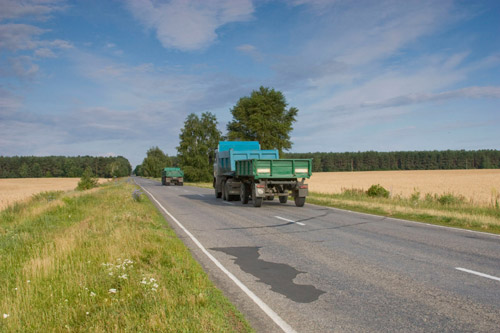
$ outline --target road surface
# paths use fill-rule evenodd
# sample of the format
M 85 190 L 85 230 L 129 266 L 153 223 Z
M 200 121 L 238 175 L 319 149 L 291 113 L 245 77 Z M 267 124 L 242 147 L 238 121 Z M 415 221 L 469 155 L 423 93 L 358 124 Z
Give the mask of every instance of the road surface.
M 135 177 L 135 182 L 147 192 L 213 280 L 242 312 L 257 331 L 324 332 L 500 332 L 500 236 L 422 224 L 306 204 L 303 208 L 295 207 L 293 200 L 281 205 L 278 200 L 264 202 L 261 208 L 216 199 L 213 190 L 186 186 L 182 187 L 162 186 L 159 182 Z

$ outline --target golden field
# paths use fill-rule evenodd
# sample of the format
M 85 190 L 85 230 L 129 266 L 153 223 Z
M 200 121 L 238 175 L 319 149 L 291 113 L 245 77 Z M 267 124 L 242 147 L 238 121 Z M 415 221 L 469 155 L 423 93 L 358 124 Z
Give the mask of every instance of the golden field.
M 80 178 L 16 178 L 12 179 L 0 179 L 0 210 L 1 210 L 15 202 L 24 200 L 38 193 L 48 191 L 64 191 L 73 190 L 76 188 Z M 100 184 L 108 180 L 105 179 L 99 179 Z
M 463 196 L 472 203 L 480 205 L 489 205 L 500 197 L 500 169 L 483 169 L 481 170 L 432 170 L 410 171 L 379 171 L 357 172 L 315 172 L 308 182 L 310 191 L 322 193 L 341 193 L 342 189 L 360 189 L 367 190 L 371 185 L 379 184 L 391 192 L 391 196 L 400 195 L 404 197 L 408 197 L 417 190 L 423 196 L 428 193 L 432 195 L 450 193 Z

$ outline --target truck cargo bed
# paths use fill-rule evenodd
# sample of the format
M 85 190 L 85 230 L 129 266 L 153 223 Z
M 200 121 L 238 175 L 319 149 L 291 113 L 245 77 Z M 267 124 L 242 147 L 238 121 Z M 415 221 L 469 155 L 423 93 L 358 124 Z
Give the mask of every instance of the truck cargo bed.
M 240 160 L 235 162 L 236 172 L 236 177 L 247 177 L 255 179 L 287 179 L 310 178 L 312 171 L 312 161 L 309 159 L 250 159 L 246 160 Z

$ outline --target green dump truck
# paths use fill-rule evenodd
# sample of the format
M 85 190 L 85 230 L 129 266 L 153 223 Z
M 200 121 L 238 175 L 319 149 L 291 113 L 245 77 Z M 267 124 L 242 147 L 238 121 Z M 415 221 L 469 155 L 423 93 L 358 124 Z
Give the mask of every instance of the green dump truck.
M 251 200 L 254 207 L 261 207 L 263 200 L 273 200 L 277 196 L 281 203 L 286 203 L 289 196 L 293 196 L 296 206 L 300 207 L 304 206 L 309 187 L 304 181 L 312 175 L 312 161 L 308 159 L 279 159 L 278 150 L 261 150 L 258 141 L 221 141 L 217 150 L 214 168 L 214 179 L 213 184 L 216 198 L 222 198 L 227 201 L 240 200 L 245 205 Z
M 183 186 L 183 179 L 184 175 L 183 171 L 179 168 L 173 167 L 167 167 L 162 170 L 162 185 L 176 185 Z

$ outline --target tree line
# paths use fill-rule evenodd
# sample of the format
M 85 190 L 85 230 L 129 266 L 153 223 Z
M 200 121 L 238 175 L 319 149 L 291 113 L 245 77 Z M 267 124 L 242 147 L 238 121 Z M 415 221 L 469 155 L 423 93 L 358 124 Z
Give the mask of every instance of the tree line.
M 90 168 L 94 176 L 103 178 L 118 177 L 122 177 L 130 175 L 132 170 L 130 163 L 127 159 L 121 156 L 115 157 L 103 157 L 81 156 L 72 157 L 58 156 L 48 156 L 44 157 L 30 156 L 20 156 L 8 157 L 0 156 L 0 178 L 28 178 L 51 177 L 81 177 L 86 169 Z
M 402 170 L 426 170 L 449 169 L 481 169 L 500 168 L 500 151 L 496 150 L 479 150 L 475 151 L 455 150 L 448 150 L 444 151 L 410 151 L 388 152 L 377 152 L 373 151 L 363 152 L 328 153 L 324 152 L 306 153 L 288 153 L 282 156 L 285 158 L 304 158 L 313 160 L 313 172 L 350 171 Z

